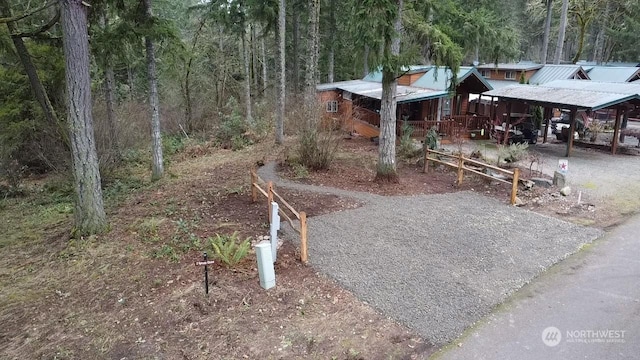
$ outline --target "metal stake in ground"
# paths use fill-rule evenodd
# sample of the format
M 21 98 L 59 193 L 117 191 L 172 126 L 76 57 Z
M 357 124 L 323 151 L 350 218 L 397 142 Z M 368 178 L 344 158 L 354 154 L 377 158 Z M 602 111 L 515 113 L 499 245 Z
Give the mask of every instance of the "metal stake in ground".
M 214 260 L 208 260 L 207 258 L 207 254 L 205 251 L 203 254 L 203 261 L 197 262 L 194 264 L 197 266 L 204 266 L 205 289 L 205 293 L 207 294 L 209 293 L 209 289 L 208 284 L 209 283 L 208 278 L 208 265 L 210 265 L 214 264 Z

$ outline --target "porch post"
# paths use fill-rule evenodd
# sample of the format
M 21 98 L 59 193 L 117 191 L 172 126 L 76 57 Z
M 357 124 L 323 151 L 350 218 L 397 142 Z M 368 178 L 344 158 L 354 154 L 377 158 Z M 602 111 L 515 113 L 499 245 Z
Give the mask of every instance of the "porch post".
M 478 94 L 478 98 L 476 103 L 475 112 L 477 115 L 481 115 L 479 114 L 479 110 L 482 100 L 482 94 Z
M 570 124 L 566 153 L 566 157 L 570 157 L 572 150 L 574 137 L 576 118 L 577 108 L 573 108 L 571 109 L 570 118 Z
M 620 114 L 620 108 L 616 108 L 615 122 L 614 127 L 614 133 L 612 141 L 612 154 L 615 155 L 617 149 L 620 130 L 621 123 Z
M 506 125 L 504 129 L 504 133 L 503 142 L 504 145 L 508 145 L 509 134 L 511 121 L 511 115 L 512 103 L 513 102 L 509 101 L 506 106 L 506 110 L 507 116 Z
M 489 114 L 490 120 L 492 124 L 495 122 L 495 115 L 494 102 L 494 98 L 492 95 L 490 102 Z
M 545 124 L 543 138 L 543 143 L 546 143 L 548 139 L 548 132 L 550 124 L 551 111 L 550 109 L 545 107 L 544 109 L 543 116 L 545 120 Z
M 442 98 L 441 96 L 438 100 L 437 115 L 437 121 L 439 122 L 441 121 L 442 111 Z
M 627 128 L 628 120 L 628 115 L 629 111 L 628 108 L 625 108 L 623 115 L 621 126 L 621 130 L 625 129 Z M 621 132 L 619 136 L 619 143 L 624 143 L 625 141 L 625 134 Z

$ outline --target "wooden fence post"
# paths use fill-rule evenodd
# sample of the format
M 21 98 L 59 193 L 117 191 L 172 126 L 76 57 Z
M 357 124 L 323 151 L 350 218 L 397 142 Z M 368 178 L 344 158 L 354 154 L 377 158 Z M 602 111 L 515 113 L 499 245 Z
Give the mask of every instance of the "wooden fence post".
M 511 196 L 511 200 L 510 198 L 511 205 L 515 205 L 516 201 L 517 193 L 519 178 L 519 170 L 520 169 L 516 168 L 514 170 L 512 187 Z
M 458 167 L 457 182 L 457 186 L 460 186 L 462 183 L 464 174 L 463 170 L 464 162 L 462 155 L 462 153 L 461 153 L 457 156 L 459 156 L 458 161 Z
M 303 264 L 307 264 L 308 260 L 307 243 L 307 224 L 306 213 L 304 212 L 300 212 L 300 225 L 301 247 L 301 260 Z
M 429 170 L 428 158 L 429 152 L 429 148 L 427 147 L 425 147 L 424 163 L 423 168 L 423 173 L 427 173 Z
M 254 168 L 251 171 L 251 191 L 252 201 L 254 204 L 257 200 L 257 190 L 255 185 L 253 184 L 257 184 L 257 175 Z
M 273 184 L 270 180 L 268 183 L 268 188 L 267 193 L 268 191 L 268 197 L 269 223 L 271 223 L 272 217 L 272 209 L 271 204 L 273 201 Z

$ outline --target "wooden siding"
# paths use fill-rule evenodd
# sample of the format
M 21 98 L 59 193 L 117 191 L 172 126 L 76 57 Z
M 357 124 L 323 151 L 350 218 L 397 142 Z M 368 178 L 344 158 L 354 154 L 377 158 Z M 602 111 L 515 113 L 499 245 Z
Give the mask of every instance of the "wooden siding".
M 516 70 L 501 70 L 503 69 L 497 70 L 493 69 L 489 70 L 485 70 L 490 77 L 486 79 L 495 80 L 514 81 L 514 83 L 519 83 L 522 71 Z M 529 70 L 524 72 L 525 74 L 525 81 L 527 81 L 535 74 L 537 70 Z M 509 79 L 505 78 L 506 72 L 510 72 L 514 73 L 515 77 L 514 79 Z
M 421 77 L 426 73 L 426 71 L 424 72 L 420 72 L 409 74 L 402 75 L 398 80 L 398 85 L 409 86 L 419 79 Z

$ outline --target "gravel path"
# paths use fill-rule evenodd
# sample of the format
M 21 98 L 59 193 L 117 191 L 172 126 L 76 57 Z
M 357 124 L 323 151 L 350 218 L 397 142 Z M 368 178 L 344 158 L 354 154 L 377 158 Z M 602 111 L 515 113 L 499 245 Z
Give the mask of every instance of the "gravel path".
M 587 196 L 594 200 L 607 200 L 615 199 L 619 195 L 625 196 L 634 194 L 638 201 L 636 205 L 640 205 L 640 181 L 640 156 L 622 155 L 611 155 L 610 153 L 577 147 L 573 147 L 572 155 L 569 159 L 569 171 L 567 175 L 567 183 L 576 190 L 580 190 Z M 566 143 L 539 143 L 529 146 L 529 152 L 539 154 L 543 160 L 542 172 L 551 177 L 557 169 L 559 159 L 565 159 Z M 463 147 L 465 152 L 469 153 L 475 150 L 479 151 L 491 161 L 498 159 L 494 141 L 485 142 L 481 141 L 467 141 Z M 447 145 L 443 147 L 453 150 L 457 150 L 456 145 Z M 521 166 L 526 167 L 531 165 L 522 161 Z M 631 138 L 630 142 L 634 143 L 635 139 Z
M 366 205 L 357 209 L 313 217 L 309 222 L 309 246 L 310 262 L 385 314 L 408 325 L 435 345 L 442 345 L 454 339 L 512 293 L 549 266 L 576 251 L 584 243 L 590 242 L 602 233 L 598 230 L 582 227 L 524 210 L 504 205 L 493 199 L 469 192 L 433 195 L 386 197 L 323 187 L 303 185 L 278 180 L 272 163 L 258 170 L 263 180 L 273 180 L 280 186 L 352 197 L 365 201 Z

